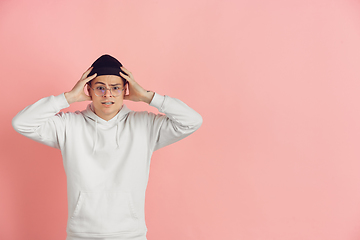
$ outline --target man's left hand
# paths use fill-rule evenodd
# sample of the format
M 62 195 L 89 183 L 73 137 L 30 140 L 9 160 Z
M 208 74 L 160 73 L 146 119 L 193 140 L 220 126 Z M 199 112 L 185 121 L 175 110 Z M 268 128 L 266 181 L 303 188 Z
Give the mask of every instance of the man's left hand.
M 144 89 L 135 81 L 133 76 L 131 72 L 124 67 L 120 67 L 126 74 L 119 72 L 121 76 L 127 80 L 128 84 L 129 94 L 128 94 L 124 96 L 124 100 L 128 100 L 138 102 L 138 101 L 142 101 L 148 103 L 149 105 L 155 93 L 152 91 L 148 91 Z

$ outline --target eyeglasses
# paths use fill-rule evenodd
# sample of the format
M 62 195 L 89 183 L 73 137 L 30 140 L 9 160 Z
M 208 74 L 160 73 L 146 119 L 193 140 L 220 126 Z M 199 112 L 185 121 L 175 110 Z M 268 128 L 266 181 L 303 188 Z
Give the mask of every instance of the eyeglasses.
M 113 97 L 117 97 L 121 95 L 122 91 L 124 90 L 117 86 L 113 86 L 109 88 L 107 88 L 103 86 L 98 86 L 94 89 L 90 87 L 92 89 L 93 89 L 96 96 L 100 97 L 104 96 L 107 90 L 109 90 Z

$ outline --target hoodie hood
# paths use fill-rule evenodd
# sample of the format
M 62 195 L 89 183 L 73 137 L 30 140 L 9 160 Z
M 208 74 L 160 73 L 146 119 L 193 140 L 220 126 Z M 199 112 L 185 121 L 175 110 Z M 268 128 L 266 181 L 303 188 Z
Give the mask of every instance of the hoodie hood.
M 119 131 L 119 123 L 125 119 L 128 115 L 128 113 L 132 111 L 124 104 L 123 105 L 119 112 L 113 118 L 108 121 L 105 120 L 101 118 L 95 114 L 94 109 L 93 103 L 89 103 L 91 104 L 88 104 L 86 109 L 81 112 L 85 117 L 91 121 L 93 121 L 95 126 L 94 139 L 93 149 L 93 153 L 95 153 L 96 149 L 97 142 L 98 136 L 97 137 L 98 128 L 98 124 L 105 126 L 107 128 L 112 128 L 115 124 L 117 129 L 116 132 L 116 138 L 117 148 L 119 148 L 119 144 L 120 140 L 119 141 L 120 135 L 118 131 Z

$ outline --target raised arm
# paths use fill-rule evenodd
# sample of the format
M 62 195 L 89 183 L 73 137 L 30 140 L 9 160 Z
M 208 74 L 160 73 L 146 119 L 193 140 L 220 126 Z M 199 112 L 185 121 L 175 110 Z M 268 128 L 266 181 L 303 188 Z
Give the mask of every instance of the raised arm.
M 66 108 L 72 103 L 76 101 L 82 101 L 89 100 L 89 98 L 84 92 L 84 87 L 86 83 L 96 77 L 96 73 L 88 78 L 87 76 L 91 70 L 90 67 L 82 76 L 71 91 L 55 96 L 51 96 L 43 98 L 33 104 L 28 106 L 18 113 L 12 120 L 12 126 L 17 132 L 29 138 L 55 148 L 59 148 L 59 138 L 58 134 L 62 129 L 64 125 L 63 122 L 63 113 L 58 113 L 61 109 Z
M 200 114 L 198 113 L 183 102 L 181 100 L 167 96 L 163 96 L 155 93 L 150 105 L 156 107 L 160 112 L 166 115 L 160 114 L 156 115 L 153 119 L 153 134 L 155 137 L 154 147 L 154 151 L 173 143 L 178 141 L 188 136 L 196 131 L 202 124 L 203 120 Z
M 203 120 L 200 114 L 178 99 L 167 96 L 163 96 L 152 91 L 147 91 L 140 86 L 134 79 L 132 73 L 122 66 L 122 69 L 127 75 L 120 72 L 123 77 L 128 81 L 129 87 L 129 93 L 124 99 L 128 100 L 145 102 L 157 108 L 162 114 L 150 114 L 150 127 L 152 143 L 151 144 L 154 151 L 160 148 L 178 141 L 188 136 L 197 130 L 202 124 Z

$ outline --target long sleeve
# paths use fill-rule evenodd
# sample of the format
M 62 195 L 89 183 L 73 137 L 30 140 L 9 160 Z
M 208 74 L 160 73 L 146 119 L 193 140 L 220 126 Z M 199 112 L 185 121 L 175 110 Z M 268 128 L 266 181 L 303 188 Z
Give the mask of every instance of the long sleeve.
M 39 100 L 33 104 L 28 106 L 17 114 L 12 120 L 12 125 L 15 130 L 19 133 L 31 139 L 49 146 L 56 148 L 60 148 L 59 137 L 58 135 L 64 127 L 63 113 L 57 113 L 62 109 L 68 107 L 69 105 L 63 93 L 57 96 L 51 96 L 43 98 Z
M 202 124 L 203 120 L 201 115 L 181 101 L 181 100 L 167 96 L 163 96 L 156 93 L 150 103 L 150 105 L 157 108 L 160 112 L 166 114 L 157 114 L 152 120 L 152 136 L 154 140 L 153 145 L 153 149 L 154 151 L 178 141 L 188 136 L 194 132 L 199 129 Z

